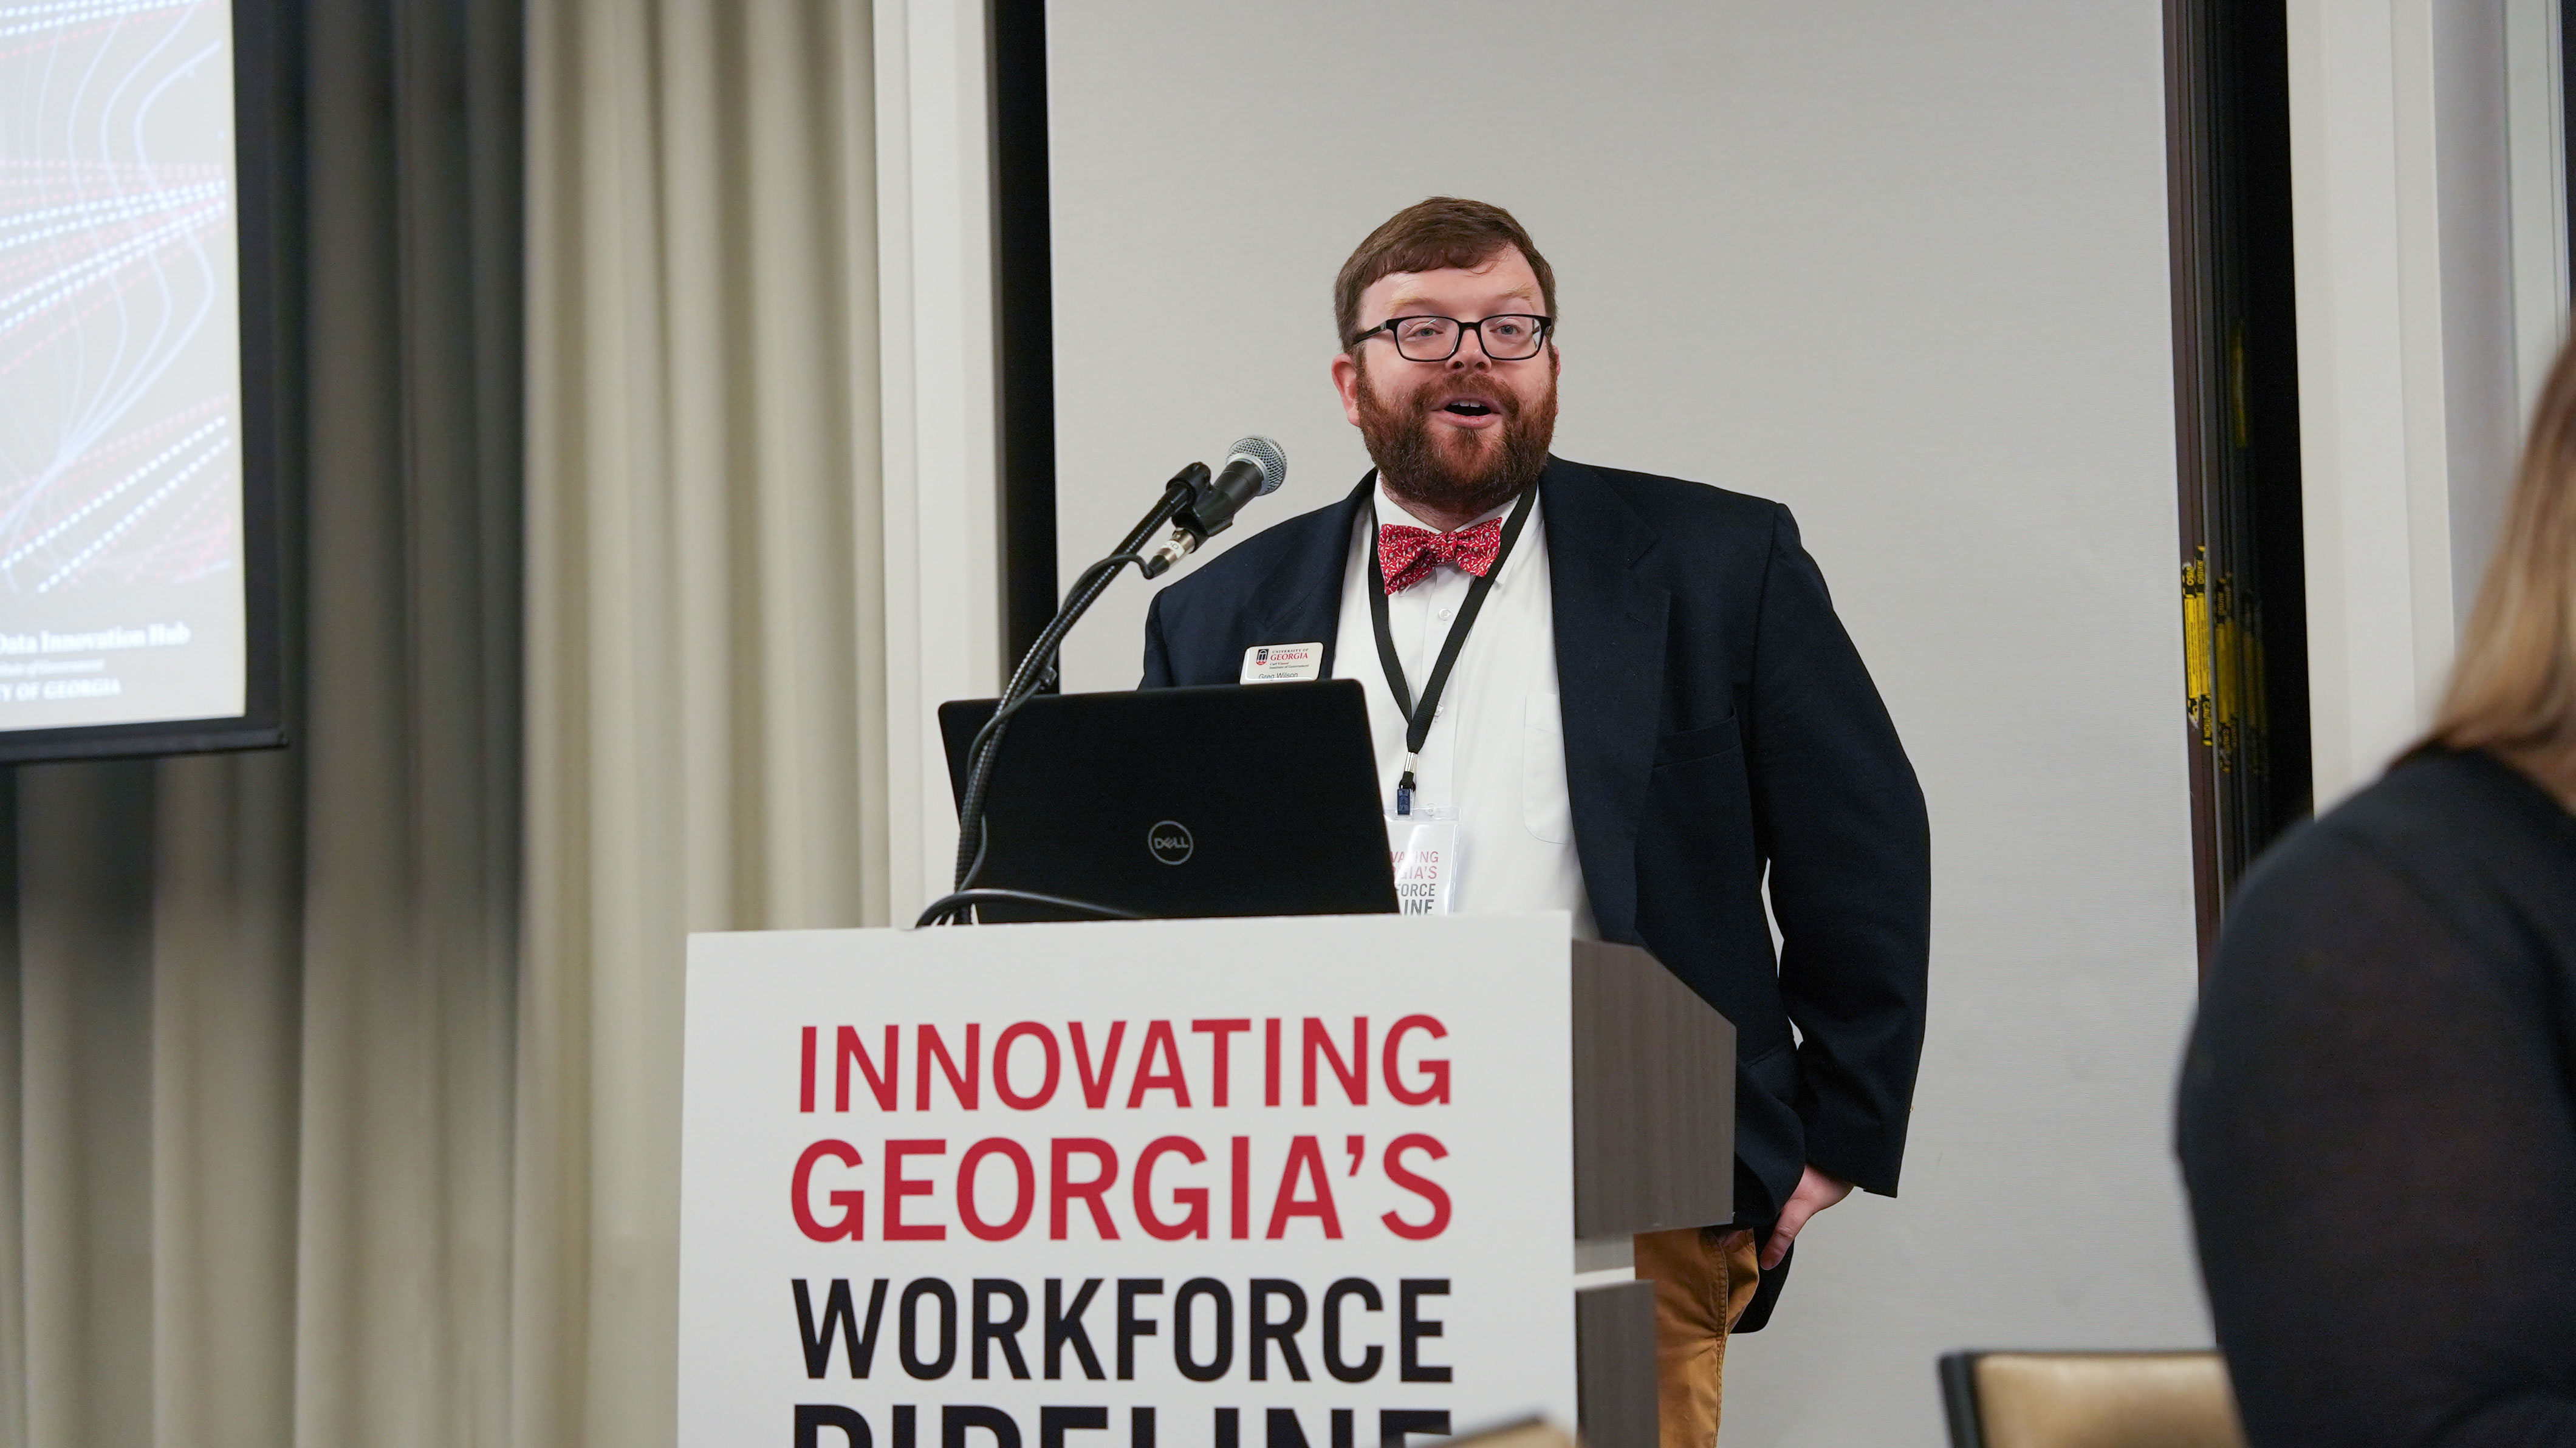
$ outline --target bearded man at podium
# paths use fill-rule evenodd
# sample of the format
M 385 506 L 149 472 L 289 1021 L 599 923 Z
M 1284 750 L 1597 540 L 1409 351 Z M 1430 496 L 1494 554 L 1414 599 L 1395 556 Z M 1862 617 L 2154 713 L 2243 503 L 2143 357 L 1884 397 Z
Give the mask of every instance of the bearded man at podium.
M 1352 677 L 1363 684 L 1396 858 L 1443 858 L 1440 890 L 1405 900 L 1408 911 L 1571 911 L 1577 934 L 1644 946 L 1737 1028 L 1735 1219 L 1636 1239 L 1636 1273 L 1655 1282 L 1663 1448 L 1709 1448 L 1716 1438 L 1725 1338 L 1766 1321 L 1800 1230 L 1854 1187 L 1895 1194 L 1924 1029 L 1929 917 L 1929 840 L 1923 797 L 1893 725 L 1784 506 L 1702 484 L 1576 463 L 1550 455 L 1559 369 L 1552 271 L 1517 221 L 1495 205 L 1437 197 L 1400 211 L 1362 241 L 1336 278 L 1334 383 L 1376 466 L 1344 500 L 1251 537 L 1156 597 L 1147 622 L 1144 687 Z M 1691 336 L 1647 333 L 1613 342 L 1687 362 Z

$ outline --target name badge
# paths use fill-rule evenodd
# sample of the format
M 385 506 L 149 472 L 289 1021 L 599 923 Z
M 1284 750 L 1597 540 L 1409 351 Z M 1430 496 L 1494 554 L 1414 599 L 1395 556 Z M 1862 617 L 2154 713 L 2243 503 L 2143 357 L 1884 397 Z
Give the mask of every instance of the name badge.
M 1455 910 L 1455 894 L 1459 871 L 1459 816 L 1455 808 L 1421 808 L 1408 815 L 1386 815 L 1391 863 L 1401 913 L 1408 916 L 1452 914 Z
M 1319 642 L 1253 646 L 1245 651 L 1238 683 L 1245 684 L 1314 680 L 1320 677 L 1322 646 Z

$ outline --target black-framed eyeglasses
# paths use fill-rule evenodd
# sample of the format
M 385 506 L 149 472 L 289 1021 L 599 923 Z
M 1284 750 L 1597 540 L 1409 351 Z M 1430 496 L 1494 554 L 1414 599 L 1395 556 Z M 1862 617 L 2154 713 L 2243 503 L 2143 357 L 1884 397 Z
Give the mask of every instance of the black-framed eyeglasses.
M 1421 315 L 1395 317 L 1354 337 L 1349 345 L 1355 347 L 1383 333 L 1393 340 L 1401 357 L 1418 362 L 1445 362 L 1457 354 L 1468 331 L 1476 332 L 1485 355 L 1492 361 L 1526 360 L 1540 354 L 1554 325 L 1552 317 L 1515 314 L 1465 322 L 1445 316 Z

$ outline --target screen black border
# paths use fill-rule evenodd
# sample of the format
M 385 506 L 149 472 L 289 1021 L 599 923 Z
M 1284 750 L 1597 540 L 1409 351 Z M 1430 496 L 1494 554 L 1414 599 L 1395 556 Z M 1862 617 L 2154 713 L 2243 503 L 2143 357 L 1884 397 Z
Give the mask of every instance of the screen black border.
M 285 180 L 295 174 L 290 79 L 284 59 L 291 0 L 233 0 L 232 11 L 235 101 L 236 210 L 243 452 L 241 499 L 246 711 L 237 716 L 0 732 L 0 764 L 195 753 L 279 747 L 285 743 L 281 601 L 283 422 L 296 380 L 287 372 L 296 354 L 285 339 L 281 263 L 288 237 L 282 224 Z
M 1052 313 L 1051 200 L 1048 81 L 1047 0 L 987 0 L 987 19 L 994 225 L 1001 578 L 1005 671 L 1025 654 L 1059 608 L 1056 497 L 1057 474 Z

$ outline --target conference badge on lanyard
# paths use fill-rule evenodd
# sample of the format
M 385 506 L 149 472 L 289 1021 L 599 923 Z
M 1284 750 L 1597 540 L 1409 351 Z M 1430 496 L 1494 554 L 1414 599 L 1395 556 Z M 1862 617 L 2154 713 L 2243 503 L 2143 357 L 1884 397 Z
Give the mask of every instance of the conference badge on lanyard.
M 1454 808 L 1417 807 L 1410 815 L 1386 815 L 1393 872 L 1400 913 L 1409 916 L 1454 914 L 1459 861 L 1459 814 Z
M 1374 523 L 1369 542 L 1369 599 L 1376 645 L 1389 691 L 1407 725 L 1402 769 L 1395 793 L 1395 811 L 1386 817 L 1400 913 L 1407 915 L 1453 914 L 1459 867 L 1460 820 L 1456 809 L 1417 805 L 1415 767 L 1437 713 L 1439 701 L 1468 634 L 1526 522 L 1535 501 L 1536 487 L 1524 488 L 1500 532 L 1495 557 L 1470 585 L 1468 595 L 1451 627 L 1420 698 L 1412 695 L 1393 642 L 1386 607 L 1386 580 L 1381 568 Z

